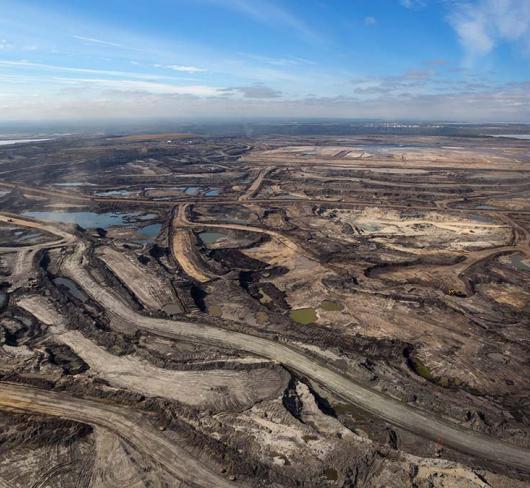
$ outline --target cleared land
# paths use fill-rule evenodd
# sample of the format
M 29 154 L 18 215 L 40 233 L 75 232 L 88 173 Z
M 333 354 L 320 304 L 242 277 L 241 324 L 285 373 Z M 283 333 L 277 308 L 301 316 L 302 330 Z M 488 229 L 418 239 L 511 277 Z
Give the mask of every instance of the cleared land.
M 158 486 L 347 487 L 483 488 L 487 486 L 526 487 L 530 479 L 529 377 L 530 249 L 530 153 L 527 142 L 478 136 L 474 127 L 444 128 L 454 136 L 397 135 L 217 137 L 163 134 L 47 141 L 0 148 L 0 408 L 5 412 L 0 418 L 0 486 Z

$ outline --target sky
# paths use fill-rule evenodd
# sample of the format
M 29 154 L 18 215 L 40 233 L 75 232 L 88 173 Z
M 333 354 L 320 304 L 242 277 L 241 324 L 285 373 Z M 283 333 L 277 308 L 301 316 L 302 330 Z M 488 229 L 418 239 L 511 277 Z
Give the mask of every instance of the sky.
M 89 0 L 0 0 L 0 121 L 138 118 L 257 118 L 262 117 L 427 120 L 478 122 L 530 122 L 530 0 Z

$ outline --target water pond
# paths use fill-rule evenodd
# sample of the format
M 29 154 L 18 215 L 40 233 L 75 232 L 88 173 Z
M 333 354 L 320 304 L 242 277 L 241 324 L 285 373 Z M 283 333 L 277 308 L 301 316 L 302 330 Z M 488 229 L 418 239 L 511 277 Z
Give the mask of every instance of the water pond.
M 342 304 L 342 303 L 330 300 L 323 300 L 321 303 L 319 308 L 325 311 L 341 311 L 345 308 Z
M 491 137 L 504 138 L 511 138 L 523 140 L 530 140 L 530 134 L 500 134 L 496 135 L 490 135 Z
M 92 186 L 97 186 L 93 183 L 83 182 L 64 182 L 60 183 L 56 183 L 52 184 L 55 186 L 64 187 L 73 187 Z
M 488 215 L 478 214 L 473 214 L 469 217 L 473 220 L 475 220 L 484 223 L 492 224 L 496 223 L 496 220 L 492 217 Z
M 523 271 L 530 272 L 530 266 L 523 261 L 523 256 L 520 254 L 513 254 L 509 256 L 511 266 L 519 271 Z
M 485 210 L 497 210 L 497 207 L 489 205 L 479 205 L 475 207 L 478 209 Z
M 182 313 L 182 308 L 180 304 L 176 303 L 170 303 L 163 306 L 161 310 L 170 315 L 178 314 Z
M 122 189 L 118 190 L 114 190 L 98 191 L 94 193 L 95 196 L 106 197 L 118 196 L 119 197 L 125 197 L 131 195 L 132 192 L 129 190 Z
M 210 197 L 215 196 L 219 196 L 220 192 L 220 188 L 211 188 L 203 194 L 205 195 L 203 196 Z
M 141 228 L 140 228 L 138 232 L 143 236 L 144 236 L 149 239 L 153 239 L 157 237 L 161 230 L 162 226 L 162 225 L 158 223 L 154 223 Z
M 187 187 L 184 191 L 185 194 L 192 196 L 196 196 L 199 194 L 200 188 L 201 187 L 195 186 L 189 186 L 191 187 Z
M 77 284 L 68 278 L 62 277 L 58 277 L 53 280 L 54 284 L 58 286 L 58 287 L 62 286 L 66 287 L 71 295 L 81 301 L 85 303 L 88 299 L 87 294 L 77 286 Z
M 307 307 L 309 308 L 303 308 L 291 310 L 289 315 L 291 319 L 296 322 L 301 324 L 306 325 L 313 323 L 317 320 L 316 310 L 313 308 Z
M 31 217 L 42 220 L 56 222 L 77 224 L 84 228 L 107 228 L 116 225 L 123 225 L 129 223 L 129 219 L 148 220 L 154 218 L 155 214 L 127 213 L 115 213 L 109 212 L 103 213 L 87 212 L 89 211 L 79 212 L 53 211 L 28 211 L 23 213 L 24 216 Z
M 199 237 L 201 241 L 205 244 L 212 244 L 222 239 L 228 237 L 224 234 L 219 232 L 209 231 L 203 231 L 198 234 Z
M 0 310 L 1 310 L 6 306 L 8 301 L 8 297 L 7 293 L 1 290 L 0 291 Z

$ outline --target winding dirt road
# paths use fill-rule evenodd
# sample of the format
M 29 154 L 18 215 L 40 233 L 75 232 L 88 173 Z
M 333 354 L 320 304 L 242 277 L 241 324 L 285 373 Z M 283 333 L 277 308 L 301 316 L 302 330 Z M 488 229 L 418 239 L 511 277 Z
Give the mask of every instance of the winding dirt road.
M 239 201 L 244 201 L 249 200 L 257 194 L 262 184 L 264 179 L 275 167 L 267 167 L 260 170 L 256 178 L 249 187 L 244 194 L 239 197 Z
M 73 243 L 76 241 L 76 237 L 52 225 L 48 225 L 42 222 L 35 222 L 29 219 L 22 219 L 18 216 L 13 214 L 0 214 L 0 222 L 37 229 L 56 236 L 56 240 L 32 245 L 13 247 L 0 247 L 0 253 L 17 253 L 11 278 L 11 282 L 10 291 L 13 291 L 23 285 L 28 273 L 33 269 L 35 257 L 40 250 L 64 247 Z
M 174 477 L 195 488 L 233 488 L 241 485 L 230 482 L 223 477 L 209 470 L 194 457 L 161 432 L 149 425 L 146 419 L 129 409 L 91 400 L 80 399 L 64 394 L 12 383 L 0 382 L 0 408 L 4 410 L 54 416 L 105 428 L 114 433 L 139 450 L 156 465 L 160 466 Z

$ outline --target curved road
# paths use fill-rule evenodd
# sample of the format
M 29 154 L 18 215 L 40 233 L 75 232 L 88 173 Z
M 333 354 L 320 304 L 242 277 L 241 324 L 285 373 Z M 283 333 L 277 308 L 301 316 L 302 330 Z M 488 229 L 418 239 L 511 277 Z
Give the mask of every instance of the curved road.
M 6 410 L 49 415 L 98 426 L 108 429 L 142 452 L 156 465 L 160 466 L 176 478 L 195 488 L 233 488 L 237 485 L 208 469 L 195 458 L 168 437 L 148 424 L 145 419 L 132 410 L 95 401 L 75 398 L 64 394 L 12 383 L 0 382 L 0 408 Z

